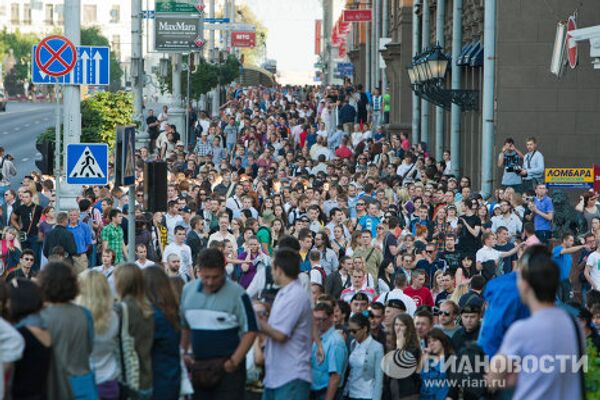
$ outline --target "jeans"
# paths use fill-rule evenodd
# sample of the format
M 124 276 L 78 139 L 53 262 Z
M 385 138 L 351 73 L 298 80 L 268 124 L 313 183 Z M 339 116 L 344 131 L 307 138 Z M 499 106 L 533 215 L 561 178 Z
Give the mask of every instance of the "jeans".
M 571 284 L 568 278 L 564 280 L 560 281 L 557 294 L 558 299 L 563 303 L 567 303 L 570 300 L 571 296 Z
M 373 111 L 371 116 L 372 120 L 371 119 L 372 124 L 371 128 L 374 129 L 381 125 L 382 121 L 381 120 L 381 115 L 382 117 L 381 111 Z
M 551 231 L 543 230 L 545 231 L 537 230 L 536 229 L 535 234 L 540 241 L 545 245 L 547 246 L 549 245 L 549 241 L 551 237 Z
M 310 388 L 310 383 L 299 379 L 295 379 L 277 388 L 265 388 L 263 395 L 262 400 L 305 400 L 309 398 Z

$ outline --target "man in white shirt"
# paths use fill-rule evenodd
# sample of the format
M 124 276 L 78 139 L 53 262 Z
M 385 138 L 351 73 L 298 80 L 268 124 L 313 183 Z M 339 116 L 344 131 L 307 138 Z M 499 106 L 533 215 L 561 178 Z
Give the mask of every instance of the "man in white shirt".
M 229 215 L 226 213 L 221 213 L 218 220 L 219 226 L 219 231 L 216 232 L 210 235 L 208 242 L 208 248 L 213 241 L 223 241 L 226 239 L 236 247 L 236 239 L 233 234 L 231 234 L 228 230 L 230 222 L 229 219 Z
M 180 270 L 180 275 L 193 277 L 192 262 L 192 255 L 190 247 L 185 244 L 186 235 L 185 228 L 179 225 L 174 228 L 174 242 L 166 246 L 163 253 L 162 261 L 167 262 L 169 254 L 175 254 L 179 256 L 181 261 Z
M 511 237 L 511 243 L 516 238 L 517 234 L 522 231 L 522 223 L 519 217 L 512 212 L 512 208 L 510 202 L 506 200 L 502 200 L 499 205 L 501 211 L 501 215 L 492 217 L 491 221 L 492 223 L 492 231 L 496 232 L 499 227 L 506 227 Z
M 226 208 L 230 209 L 233 214 L 233 218 L 239 218 L 241 214 L 242 206 L 242 197 L 244 193 L 244 190 L 242 185 L 238 183 L 235 187 L 234 192 L 234 196 L 230 197 L 226 200 Z
M 544 182 L 544 172 L 545 164 L 543 154 L 537 150 L 537 141 L 535 137 L 529 137 L 526 142 L 527 152 L 524 157 L 522 169 L 519 174 L 522 176 L 522 191 L 533 190 L 537 184 L 537 183 Z
M 147 258 L 147 250 L 146 245 L 142 243 L 138 243 L 136 246 L 136 259 L 135 263 L 139 268 L 144 269 L 150 266 L 155 265 L 155 263 Z
M 585 268 L 584 273 L 586 279 L 590 284 L 594 290 L 600 290 L 600 239 L 597 239 L 596 244 L 596 250 L 588 256 Z
M 174 239 L 174 231 L 176 226 L 183 226 L 184 222 L 183 217 L 179 214 L 178 209 L 179 206 L 177 201 L 168 201 L 168 209 L 165 215 L 165 225 L 167 229 L 167 242 L 172 243 Z
M 381 304 L 386 305 L 388 301 L 393 300 L 401 300 L 406 307 L 406 313 L 413 317 L 416 311 L 417 307 L 415 300 L 407 295 L 402 291 L 406 288 L 408 283 L 406 275 L 403 273 L 397 273 L 394 282 L 394 289 L 388 292 L 383 293 L 378 297 L 376 301 Z
M 496 237 L 495 233 L 491 232 L 485 232 L 482 238 L 483 247 L 478 250 L 476 254 L 476 259 L 477 269 L 482 270 L 484 262 L 490 261 L 494 261 L 496 266 L 501 258 L 509 257 L 516 253 L 520 248 L 525 247 L 523 243 L 506 252 L 501 252 L 493 248 L 496 244 Z

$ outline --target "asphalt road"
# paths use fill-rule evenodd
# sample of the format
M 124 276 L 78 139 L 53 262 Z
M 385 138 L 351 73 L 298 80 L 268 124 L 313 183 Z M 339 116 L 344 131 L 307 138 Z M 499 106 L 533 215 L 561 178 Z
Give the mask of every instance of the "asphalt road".
M 0 112 L 0 145 L 4 148 L 6 153 L 11 154 L 14 158 L 15 165 L 17 170 L 17 176 L 11 179 L 12 188 L 17 188 L 24 176 L 30 174 L 31 171 L 36 170 L 35 163 L 37 152 L 35 145 L 36 137 L 46 129 L 55 125 L 55 105 L 51 103 L 28 103 L 8 102 L 6 112 Z

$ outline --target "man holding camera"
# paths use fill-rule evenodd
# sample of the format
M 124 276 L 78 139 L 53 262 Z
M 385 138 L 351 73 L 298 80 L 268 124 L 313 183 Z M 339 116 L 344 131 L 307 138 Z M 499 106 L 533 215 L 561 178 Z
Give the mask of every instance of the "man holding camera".
M 504 170 L 501 183 L 503 187 L 513 187 L 517 192 L 521 192 L 522 179 L 520 173 L 522 169 L 522 163 L 523 155 L 515 146 L 513 138 L 507 138 L 505 141 L 501 151 L 498 156 L 497 165 Z

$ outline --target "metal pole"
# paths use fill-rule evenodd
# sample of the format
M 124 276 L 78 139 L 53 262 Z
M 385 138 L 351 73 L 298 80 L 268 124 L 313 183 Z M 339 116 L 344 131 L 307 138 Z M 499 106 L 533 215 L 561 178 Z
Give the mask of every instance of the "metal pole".
M 430 47 L 430 15 L 429 0 L 423 0 L 422 13 L 422 50 L 425 50 Z M 429 144 L 429 129 L 430 107 L 430 103 L 425 100 L 421 100 L 421 141 Z
M 481 150 L 481 163 L 482 167 L 481 174 L 481 184 L 482 192 L 489 194 L 492 193 L 493 186 L 494 167 L 493 158 L 495 138 L 494 115 L 494 104 L 495 66 L 496 26 L 496 0 L 485 0 L 484 13 L 484 66 L 483 89 L 483 99 L 482 116 L 483 122 Z
M 135 262 L 135 185 L 129 185 L 128 190 L 128 245 L 127 247 L 128 251 L 128 262 Z
M 371 41 L 371 36 L 370 21 L 365 23 L 366 32 L 365 55 L 365 75 L 364 90 L 369 92 L 371 85 L 371 46 L 372 48 Z
M 322 62 L 324 69 L 322 78 L 325 85 L 329 85 L 332 83 L 333 75 L 333 62 L 332 53 L 331 36 L 333 24 L 333 0 L 323 0 L 323 20 L 322 24 L 323 36 L 322 34 L 323 39 Z
M 181 66 L 182 62 L 182 56 L 179 52 L 172 55 L 172 93 L 176 107 L 180 107 L 182 98 L 181 93 L 181 74 L 182 70 Z
M 435 155 L 438 160 L 442 159 L 444 148 L 444 126 L 445 118 L 444 109 L 438 105 L 435 111 L 436 119 L 435 142 Z M 436 45 L 441 46 L 443 50 L 445 47 L 445 37 L 444 32 L 446 13 L 445 14 L 446 0 L 437 0 L 436 15 Z
M 372 59 L 373 70 L 372 75 L 372 89 L 379 86 L 380 75 L 379 48 L 379 42 L 381 22 L 380 14 L 381 10 L 381 1 L 374 0 L 373 18 L 372 27 L 373 52 Z
M 61 171 L 61 144 L 61 118 L 60 95 L 60 88 L 58 84 L 56 84 L 54 89 L 55 89 L 56 104 L 55 115 L 56 119 L 55 134 L 54 174 L 56 178 L 55 192 L 56 196 L 55 206 L 56 210 L 60 210 L 60 178 L 62 174 Z
M 191 51 L 188 56 L 187 72 L 186 76 L 187 80 L 186 85 L 186 100 L 185 115 L 186 119 L 185 128 L 185 133 L 184 144 L 186 148 L 189 142 L 190 134 L 190 130 L 189 121 L 190 113 L 189 108 L 191 103 L 190 98 L 190 86 L 191 64 L 191 60 L 194 55 Z
M 418 13 L 418 11 L 421 5 L 421 0 L 415 0 L 413 6 L 412 36 L 412 52 L 413 58 L 421 52 L 421 38 L 420 19 Z M 413 91 L 412 98 L 412 142 L 413 144 L 419 141 L 420 133 L 420 128 L 421 114 L 420 116 L 421 103 L 420 99 Z
M 63 89 L 63 119 L 64 125 L 63 148 L 63 156 L 61 157 L 66 157 L 66 149 L 69 144 L 76 143 L 80 143 L 81 132 L 80 93 L 80 89 L 79 85 L 66 85 Z M 65 0 L 64 9 L 64 35 L 76 46 L 80 45 L 81 0 Z M 61 208 L 65 210 L 78 207 L 77 198 L 80 193 L 80 186 L 70 185 L 63 185 L 61 188 Z M 66 160 L 63 158 L 63 165 L 66 165 Z
M 143 146 L 149 144 L 149 137 L 144 128 L 143 107 L 143 94 L 144 76 L 143 57 L 142 0 L 132 0 L 131 3 L 132 8 L 131 13 L 131 38 L 132 42 L 131 63 L 131 68 L 133 99 L 134 110 L 133 119 L 137 125 L 136 140 L 139 146 Z
M 462 16 L 463 10 L 462 8 L 463 0 L 453 0 L 453 15 L 452 38 L 452 47 L 451 90 L 460 89 L 461 83 L 461 67 L 457 64 L 460 53 L 462 49 Z M 451 121 L 450 146 L 452 173 L 456 177 L 460 176 L 460 140 L 461 118 L 461 112 L 460 107 L 456 104 L 452 103 L 451 108 Z
M 383 0 L 382 8 L 382 12 L 381 37 L 387 38 L 389 34 L 388 32 L 389 20 L 388 22 L 389 14 L 389 5 L 388 0 Z M 381 80 L 381 91 L 382 99 L 385 94 L 387 90 L 386 69 L 382 66 L 380 66 Z M 383 109 L 382 112 L 383 114 Z
M 211 28 L 209 35 L 209 60 L 214 63 L 215 57 L 215 30 Z M 210 0 L 209 17 L 211 18 L 215 18 L 215 0 Z

